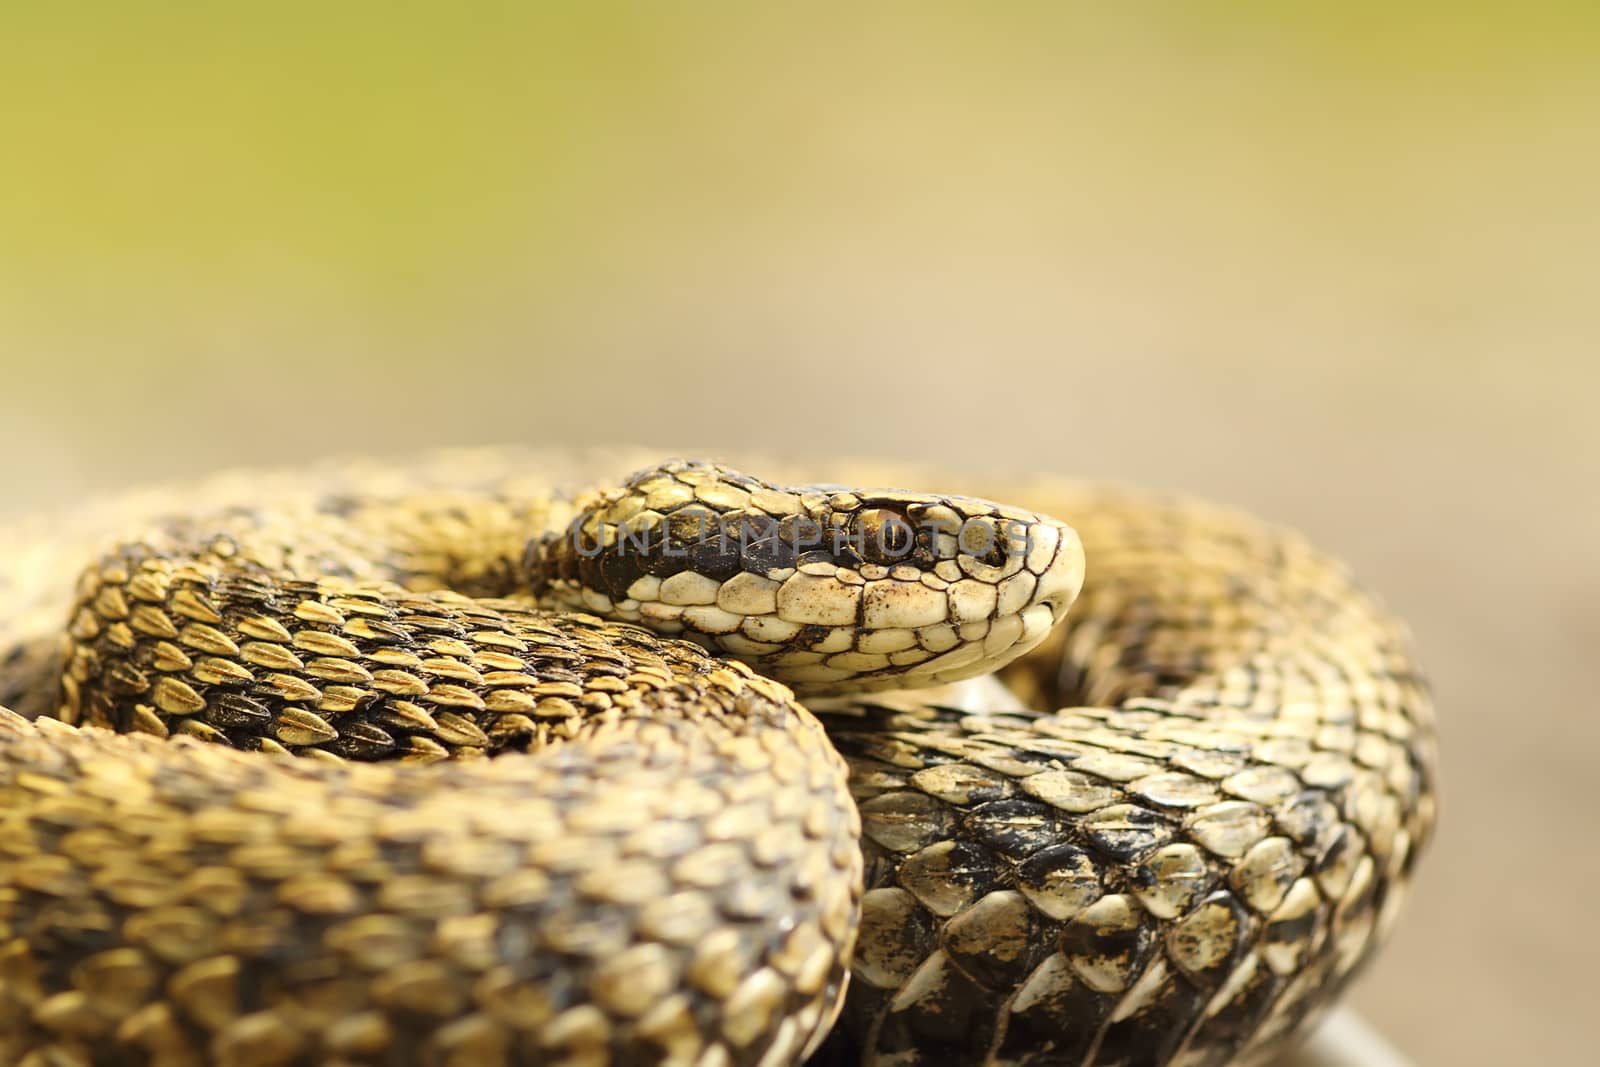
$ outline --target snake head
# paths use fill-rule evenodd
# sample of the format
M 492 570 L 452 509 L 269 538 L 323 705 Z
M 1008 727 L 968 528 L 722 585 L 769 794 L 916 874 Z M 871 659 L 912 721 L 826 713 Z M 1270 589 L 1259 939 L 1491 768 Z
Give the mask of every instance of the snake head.
M 530 543 L 525 560 L 531 592 L 553 607 L 585 611 L 697 641 L 810 694 L 935 685 L 992 671 L 1037 645 L 1072 604 L 1082 584 L 1085 558 L 1073 528 L 1053 518 L 973 498 L 885 489 L 776 485 L 711 462 L 676 460 L 637 472 L 617 487 L 593 491 L 580 499 L 570 525 Z

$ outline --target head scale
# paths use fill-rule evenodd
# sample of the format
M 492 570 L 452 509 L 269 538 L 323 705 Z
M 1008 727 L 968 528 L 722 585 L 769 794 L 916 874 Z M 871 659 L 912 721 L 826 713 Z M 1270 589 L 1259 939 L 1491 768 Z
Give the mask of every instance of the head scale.
M 1038 644 L 1075 599 L 1083 579 L 1083 553 L 1075 531 L 1055 519 L 972 498 L 890 490 L 776 486 L 710 462 L 675 460 L 633 474 L 620 486 L 590 493 L 567 529 L 530 544 L 527 561 L 531 590 L 549 604 L 640 624 L 667 635 L 688 637 L 811 694 L 934 685 L 991 671 Z

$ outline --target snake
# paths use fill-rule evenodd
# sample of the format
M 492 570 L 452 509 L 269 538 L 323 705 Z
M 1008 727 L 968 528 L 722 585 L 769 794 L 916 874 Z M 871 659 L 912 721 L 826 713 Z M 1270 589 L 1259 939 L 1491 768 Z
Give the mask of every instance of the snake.
M 495 1067 L 515 1065 L 1211 1065 L 1265 1063 L 1289 1050 L 1349 984 L 1391 930 L 1437 816 L 1435 712 L 1406 627 L 1340 563 L 1293 531 L 1187 496 L 1040 475 L 950 472 L 874 461 L 670 460 L 642 449 L 453 449 L 401 460 L 334 459 L 125 490 L 0 524 L 0 1061 L 25 1067 Z

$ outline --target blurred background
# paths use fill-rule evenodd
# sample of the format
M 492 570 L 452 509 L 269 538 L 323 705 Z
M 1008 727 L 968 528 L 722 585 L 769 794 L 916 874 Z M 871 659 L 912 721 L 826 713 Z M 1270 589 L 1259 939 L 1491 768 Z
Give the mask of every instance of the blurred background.
M 491 441 L 697 443 L 804 453 L 869 452 L 991 470 L 1063 470 L 1202 492 L 1297 525 L 1347 558 L 1415 624 L 1443 709 L 1445 783 L 1442 830 L 1396 937 L 1354 997 L 1364 1014 L 1419 1064 L 1577 1063 L 1592 1055 L 1595 924 L 1586 909 L 1600 874 L 1591 774 L 1600 737 L 1591 654 L 1600 635 L 1600 434 L 1593 421 L 1600 382 L 1600 11 L 1591 4 L 1067 4 L 827 6 L 306 3 L 291 0 L 225 16 L 198 2 L 0 6 L 0 514 L 44 507 L 129 481 L 175 478 L 227 465 Z

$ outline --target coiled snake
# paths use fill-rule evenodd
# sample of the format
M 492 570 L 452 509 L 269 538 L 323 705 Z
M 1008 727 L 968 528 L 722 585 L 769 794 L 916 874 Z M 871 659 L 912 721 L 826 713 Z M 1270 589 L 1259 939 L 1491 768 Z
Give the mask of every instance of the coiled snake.
M 1260 1061 L 1284 1047 L 1339 991 L 1392 923 L 1434 814 L 1432 711 L 1402 627 L 1299 537 L 1199 503 L 1054 482 L 961 485 L 1028 510 L 965 497 L 760 480 L 718 465 L 603 453 L 492 451 L 219 478 L 199 487 L 130 494 L 0 529 L 0 705 L 0 834 L 0 1062 L 31 1067 L 241 1065 L 764 1064 L 1217 1064 Z M 927 473 L 843 468 L 840 484 L 929 484 Z

